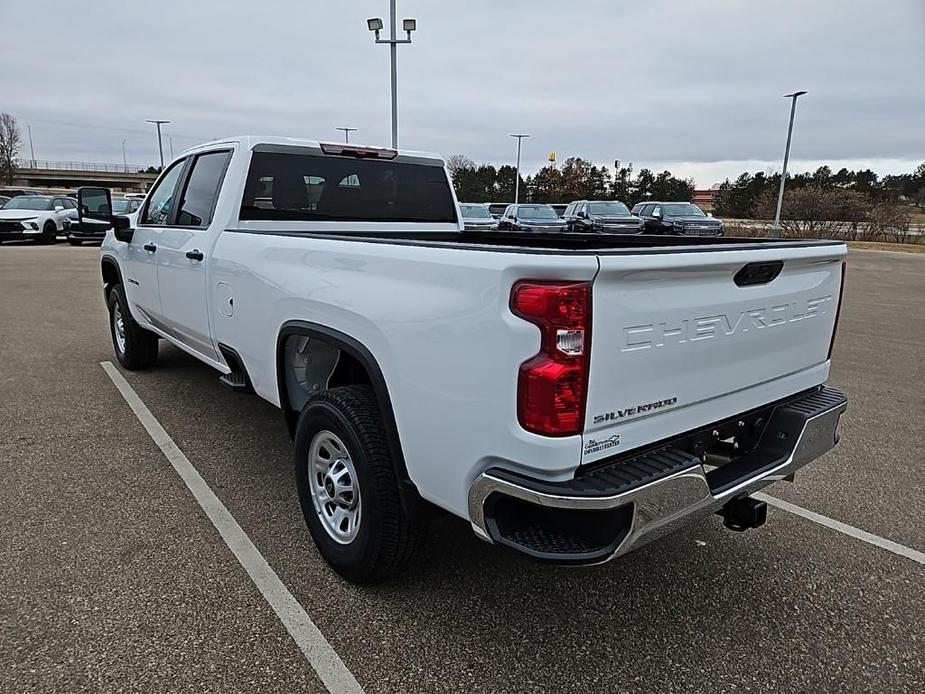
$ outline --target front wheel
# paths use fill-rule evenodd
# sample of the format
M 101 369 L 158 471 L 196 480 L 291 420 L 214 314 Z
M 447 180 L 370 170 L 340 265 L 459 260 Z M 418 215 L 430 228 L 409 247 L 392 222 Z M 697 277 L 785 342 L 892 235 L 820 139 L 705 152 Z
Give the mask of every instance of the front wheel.
M 110 316 L 110 326 L 113 346 L 118 360 L 123 367 L 130 370 L 137 370 L 149 367 L 156 363 L 158 351 L 158 337 L 154 334 L 138 325 L 131 316 L 122 286 L 117 283 L 109 293 L 108 305 Z
M 295 442 L 295 467 L 298 495 L 307 526 L 320 553 L 333 569 L 347 580 L 359 583 L 375 583 L 396 574 L 411 556 L 421 537 L 420 525 L 409 518 L 402 507 L 391 454 L 386 441 L 384 423 L 372 390 L 363 384 L 325 390 L 305 404 L 297 424 Z
M 48 221 L 43 227 L 43 232 L 40 237 L 40 243 L 48 245 L 56 243 L 57 235 L 57 228 L 54 222 Z

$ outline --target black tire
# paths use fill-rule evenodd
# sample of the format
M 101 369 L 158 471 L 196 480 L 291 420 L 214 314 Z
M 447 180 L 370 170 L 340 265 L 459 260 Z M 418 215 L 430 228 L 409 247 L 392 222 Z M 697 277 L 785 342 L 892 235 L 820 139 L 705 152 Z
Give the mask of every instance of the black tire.
M 78 246 L 82 245 L 82 239 L 68 238 L 68 243 L 73 246 Z
M 57 239 L 57 228 L 54 222 L 48 220 L 43 227 L 43 232 L 37 241 L 40 243 L 46 245 L 54 244 Z
M 114 351 L 120 364 L 128 370 L 140 370 L 154 365 L 157 361 L 158 349 L 158 337 L 154 334 L 138 325 L 133 319 L 128 309 L 128 305 L 121 285 L 117 284 L 110 291 L 108 302 L 110 318 L 109 323 Z M 117 311 L 122 320 L 122 328 L 124 341 L 121 347 L 117 334 Z
M 362 385 L 352 385 L 324 391 L 307 402 L 298 419 L 295 440 L 295 466 L 298 495 L 307 526 L 322 556 L 336 572 L 349 581 L 360 583 L 380 582 L 396 574 L 410 558 L 422 538 L 422 526 L 408 517 L 403 510 L 391 455 L 386 439 L 384 424 L 372 388 Z M 344 444 L 356 473 L 360 502 L 360 519 L 355 538 L 347 544 L 340 543 L 331 536 L 314 505 L 310 481 L 310 465 L 309 454 L 313 440 L 324 432 L 334 433 Z

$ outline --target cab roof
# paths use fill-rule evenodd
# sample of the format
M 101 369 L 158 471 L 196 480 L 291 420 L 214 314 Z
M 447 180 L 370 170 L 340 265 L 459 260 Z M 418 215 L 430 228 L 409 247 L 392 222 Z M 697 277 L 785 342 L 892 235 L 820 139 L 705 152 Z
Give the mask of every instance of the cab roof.
M 333 141 L 273 136 L 249 135 L 241 135 L 214 140 L 189 149 L 181 153 L 177 158 L 222 145 L 239 144 L 246 149 L 254 150 L 268 148 L 302 148 L 320 150 L 322 145 L 350 147 L 352 149 L 364 149 L 368 148 L 384 150 L 391 150 L 391 148 L 375 145 L 352 142 L 348 144 Z M 445 165 L 445 161 L 441 154 L 405 149 L 397 149 L 397 156 L 403 158 L 429 159 Z

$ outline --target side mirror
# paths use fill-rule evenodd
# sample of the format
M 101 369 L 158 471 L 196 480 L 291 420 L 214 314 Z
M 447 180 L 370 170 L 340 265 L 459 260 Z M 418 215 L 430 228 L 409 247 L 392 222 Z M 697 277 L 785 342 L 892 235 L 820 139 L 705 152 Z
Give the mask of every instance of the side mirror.
M 113 227 L 111 194 L 109 189 L 98 187 L 82 187 L 77 190 L 78 206 L 78 222 L 81 229 L 103 232 L 107 231 Z
M 114 235 L 117 240 L 127 243 L 132 242 L 134 231 L 130 226 L 130 221 L 129 217 L 120 215 L 112 216 L 112 222 L 114 231 Z
M 581 219 L 587 218 L 587 214 L 584 210 L 580 210 L 577 214 L 578 218 L 583 218 Z

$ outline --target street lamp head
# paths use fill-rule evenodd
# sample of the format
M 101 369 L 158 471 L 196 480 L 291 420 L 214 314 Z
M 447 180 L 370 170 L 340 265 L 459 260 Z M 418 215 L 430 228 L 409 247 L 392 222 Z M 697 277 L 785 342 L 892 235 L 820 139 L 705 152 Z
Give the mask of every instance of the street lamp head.
M 367 22 L 369 31 L 378 32 L 383 29 L 383 23 L 381 18 L 371 18 L 367 20 Z
M 412 19 L 403 19 L 403 30 L 409 34 L 416 30 L 416 19 L 410 18 Z
M 805 90 L 801 90 L 790 94 L 784 95 L 785 98 L 794 98 L 809 93 Z

